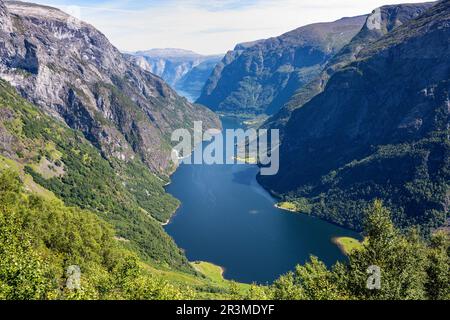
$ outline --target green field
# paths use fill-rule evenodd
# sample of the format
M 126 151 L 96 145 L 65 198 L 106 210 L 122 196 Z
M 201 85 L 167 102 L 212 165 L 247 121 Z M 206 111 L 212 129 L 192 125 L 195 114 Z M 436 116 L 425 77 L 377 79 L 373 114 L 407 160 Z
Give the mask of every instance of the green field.
M 146 264 L 145 267 L 154 274 L 169 282 L 177 285 L 191 288 L 195 290 L 196 294 L 196 298 L 205 299 L 229 299 L 232 286 L 234 286 L 238 289 L 239 293 L 243 295 L 247 294 L 251 287 L 249 284 L 239 283 L 227 280 L 223 276 L 223 268 L 208 262 L 197 261 L 190 263 L 198 273 L 198 275 L 194 275 L 168 269 L 167 270 L 163 269 L 159 266 L 155 267 Z
M 334 243 L 340 248 L 343 253 L 347 255 L 353 251 L 354 250 L 358 250 L 362 248 L 362 243 L 356 239 L 349 237 L 337 237 L 332 239 L 333 243 Z
M 298 212 L 298 208 L 296 204 L 292 202 L 280 202 L 275 205 L 277 208 L 293 212 Z

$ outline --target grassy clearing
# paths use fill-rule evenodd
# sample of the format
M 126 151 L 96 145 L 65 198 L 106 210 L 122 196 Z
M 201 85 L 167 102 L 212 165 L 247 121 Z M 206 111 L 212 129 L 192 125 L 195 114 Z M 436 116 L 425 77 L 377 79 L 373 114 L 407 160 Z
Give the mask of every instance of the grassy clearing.
M 277 203 L 275 206 L 280 209 L 289 211 L 294 212 L 298 212 L 299 210 L 298 205 L 292 202 L 279 202 L 281 203 Z
M 225 270 L 221 267 L 211 263 L 202 261 L 197 261 L 195 262 L 191 262 L 191 264 L 194 268 L 196 270 L 205 276 L 209 280 L 213 283 L 224 287 L 229 288 L 231 281 L 225 279 L 223 275 Z M 246 292 L 250 288 L 249 284 L 240 283 L 236 283 L 236 284 L 242 293 Z
M 332 239 L 332 240 L 340 249 L 343 253 L 347 255 L 353 251 L 354 250 L 359 250 L 361 249 L 363 244 L 359 241 L 356 239 L 349 237 L 336 237 Z
M 197 262 L 191 262 L 191 264 L 200 275 L 194 275 L 168 269 L 163 269 L 159 266 L 155 267 L 147 264 L 143 265 L 147 270 L 165 280 L 180 286 L 187 286 L 193 288 L 196 292 L 196 297 L 200 299 L 230 299 L 230 287 L 233 282 L 223 278 L 223 269 L 219 266 L 206 262 L 199 261 Z M 239 283 L 235 283 L 241 294 L 246 294 L 250 288 L 250 284 Z
M 223 276 L 224 271 L 222 267 L 215 265 L 211 263 L 200 261 L 196 261 L 198 262 L 191 262 L 191 264 L 194 268 L 196 270 L 201 273 L 214 282 L 220 283 L 222 282 L 226 282 L 226 281 Z
M 249 157 L 243 158 L 239 157 L 235 157 L 234 160 L 248 164 L 257 164 L 257 159 L 254 157 Z
M 42 197 L 47 200 L 56 201 L 62 201 L 56 197 L 54 193 L 44 188 L 38 184 L 34 182 L 33 178 L 29 174 L 25 174 L 24 170 L 24 166 L 20 163 L 10 159 L 4 157 L 0 155 L 0 171 L 8 169 L 18 173 L 21 179 L 24 184 L 26 190 L 34 194 Z

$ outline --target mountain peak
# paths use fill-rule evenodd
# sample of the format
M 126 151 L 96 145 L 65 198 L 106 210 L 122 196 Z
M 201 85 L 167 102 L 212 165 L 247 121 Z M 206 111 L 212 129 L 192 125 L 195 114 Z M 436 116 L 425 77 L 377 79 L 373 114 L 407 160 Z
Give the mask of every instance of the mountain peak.
M 203 56 L 193 51 L 176 48 L 152 48 L 154 49 L 145 50 L 136 52 L 135 54 L 138 55 L 150 57 L 159 57 L 172 58 L 199 57 Z
M 55 18 L 57 17 L 61 19 L 68 19 L 70 16 L 59 9 L 52 7 L 38 4 L 19 1 L 5 1 L 8 8 L 11 12 L 15 11 L 30 16 L 36 16 L 43 17 L 43 16 L 51 18 Z
M 389 205 L 397 223 L 405 225 L 418 224 L 429 226 L 440 223 L 448 210 L 448 197 L 445 183 L 448 179 L 448 127 L 450 112 L 448 105 L 450 91 L 448 66 L 450 25 L 450 0 L 433 4 L 392 6 L 387 6 L 376 10 L 378 28 L 368 29 L 381 31 L 381 37 L 357 37 L 333 63 L 335 71 L 326 77 L 325 86 L 320 86 L 323 78 L 318 79 L 319 87 L 314 96 L 295 109 L 287 121 L 280 150 L 280 170 L 277 176 L 261 176 L 260 181 L 269 189 L 282 195 L 296 196 L 310 206 L 310 210 L 319 216 L 357 229 L 361 227 L 363 207 L 375 199 L 381 199 Z M 444 192 L 426 193 L 421 189 L 424 184 Z

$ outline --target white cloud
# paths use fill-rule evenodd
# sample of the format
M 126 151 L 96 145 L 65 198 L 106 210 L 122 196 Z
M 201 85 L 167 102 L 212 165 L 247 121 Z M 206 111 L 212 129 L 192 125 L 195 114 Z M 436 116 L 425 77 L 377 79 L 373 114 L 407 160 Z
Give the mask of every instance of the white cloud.
M 380 0 L 245 0 L 244 2 L 235 0 L 161 0 L 151 1 L 116 0 L 97 4 L 81 5 L 81 18 L 90 23 L 106 34 L 111 41 L 121 50 L 130 51 L 166 47 L 190 49 L 202 53 L 222 53 L 233 48 L 237 43 L 275 36 L 304 25 L 316 22 L 331 21 L 338 19 L 344 16 L 353 16 L 368 13 L 377 7 L 387 4 L 400 3 L 400 1 Z M 56 0 L 42 0 L 37 2 L 55 5 L 63 9 L 68 5 L 78 1 Z M 421 0 L 408 0 L 408 2 L 424 2 Z

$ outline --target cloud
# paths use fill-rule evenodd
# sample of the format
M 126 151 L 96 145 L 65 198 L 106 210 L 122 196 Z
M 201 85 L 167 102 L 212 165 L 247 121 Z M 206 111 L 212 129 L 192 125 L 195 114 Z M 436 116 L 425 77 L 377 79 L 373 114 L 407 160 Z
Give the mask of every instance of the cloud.
M 132 51 L 154 48 L 174 47 L 188 49 L 203 53 L 223 53 L 233 48 L 237 43 L 275 36 L 310 23 L 336 20 L 344 16 L 353 16 L 370 12 L 375 8 L 388 3 L 398 3 L 402 1 L 376 0 L 218 0 L 154 0 L 150 1 L 136 0 L 33 0 L 39 3 L 51 5 L 64 9 L 72 5 L 80 6 L 81 19 L 90 23 L 106 34 L 111 41 L 121 50 Z M 422 0 L 408 0 L 408 2 L 422 2 Z

